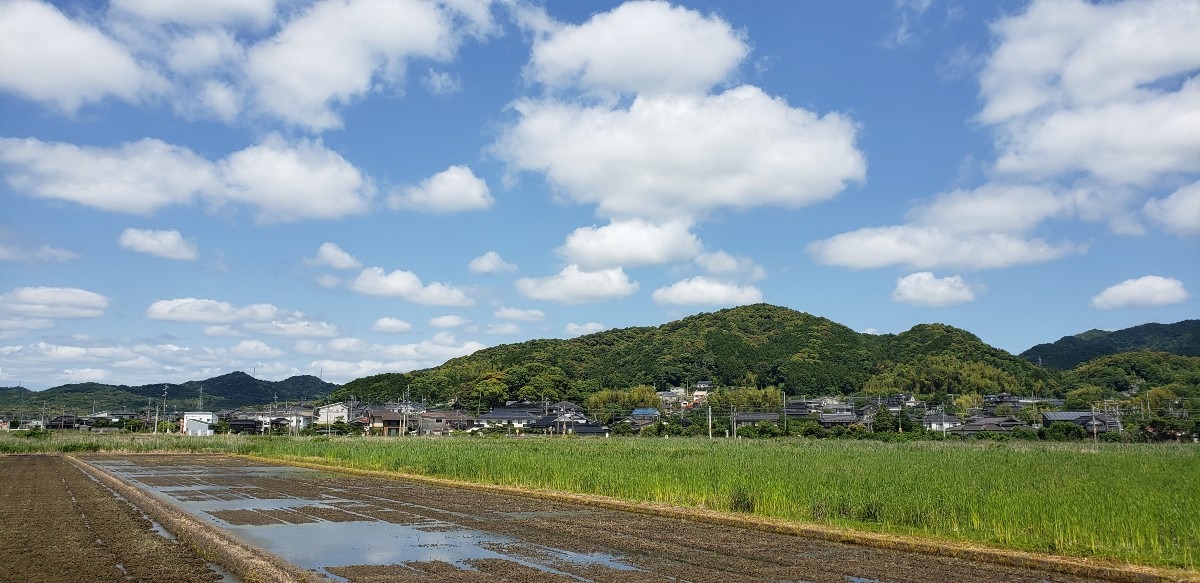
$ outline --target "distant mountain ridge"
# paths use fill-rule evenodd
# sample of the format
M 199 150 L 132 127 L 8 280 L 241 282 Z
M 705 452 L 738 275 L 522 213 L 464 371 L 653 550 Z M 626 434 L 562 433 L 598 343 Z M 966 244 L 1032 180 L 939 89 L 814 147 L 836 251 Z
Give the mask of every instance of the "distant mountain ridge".
M 540 399 L 581 401 L 597 391 L 638 386 L 681 386 L 701 380 L 712 381 L 717 387 L 781 387 L 790 395 L 848 394 L 864 391 L 880 394 L 902 392 L 943 395 L 967 391 L 1032 393 L 1057 389 L 1059 376 L 985 343 L 969 332 L 943 324 L 921 324 L 899 334 L 863 334 L 825 318 L 779 306 L 756 304 L 693 315 L 658 326 L 614 329 L 570 339 L 543 339 L 496 346 L 451 360 L 438 367 L 409 373 L 389 373 L 361 378 L 343 385 L 333 398 L 360 397 L 379 401 L 404 396 L 436 402 L 455 401 L 475 409 L 509 400 Z
M 1034 363 L 1040 362 L 1043 366 L 1059 370 L 1066 370 L 1100 357 L 1126 352 L 1150 351 L 1161 352 L 1183 356 L 1200 356 L 1200 320 L 1183 320 L 1173 324 L 1149 323 L 1111 332 L 1093 329 L 1076 335 L 1063 337 L 1058 341 L 1036 345 L 1018 355 Z
M 133 409 L 144 409 L 148 403 L 161 404 L 165 394 L 168 408 L 174 410 L 195 410 L 201 406 L 201 387 L 204 410 L 227 409 L 270 403 L 277 399 L 281 404 L 287 401 L 316 400 L 335 390 L 339 386 L 310 375 L 295 376 L 281 381 L 262 380 L 240 371 L 198 381 L 190 381 L 178 384 L 163 383 L 135 386 L 88 383 L 67 384 L 36 392 L 19 387 L 0 387 L 0 411 L 39 409 L 46 403 L 47 412 L 74 411 Z

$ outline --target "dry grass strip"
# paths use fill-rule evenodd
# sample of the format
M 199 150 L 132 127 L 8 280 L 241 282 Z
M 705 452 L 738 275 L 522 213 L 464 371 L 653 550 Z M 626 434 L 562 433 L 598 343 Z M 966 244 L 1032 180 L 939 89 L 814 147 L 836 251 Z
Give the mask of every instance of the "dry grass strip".
M 226 531 L 189 513 L 174 508 L 137 487 L 126 483 L 103 470 L 73 456 L 64 456 L 72 463 L 99 480 L 149 516 L 184 544 L 202 557 L 227 569 L 246 583 L 302 583 L 328 581 L 325 577 L 313 572 L 303 570 L 260 548 L 244 543 Z
M 247 455 L 235 455 L 241 458 L 273 463 L 284 462 L 295 466 L 393 480 L 402 480 L 442 486 L 508 494 L 559 502 L 564 502 L 723 526 L 733 526 L 769 532 L 788 534 L 812 539 L 865 546 L 875 548 L 970 560 L 1124 583 L 1200 583 L 1200 572 L 1116 563 L 1092 559 L 1070 557 L 1016 550 L 987 547 L 956 541 L 874 533 L 833 526 L 805 524 L 769 518 L 642 502 L 634 502 L 596 495 L 476 483 L 398 472 L 359 469 L 330 464 L 323 459 L 288 456 L 277 458 Z

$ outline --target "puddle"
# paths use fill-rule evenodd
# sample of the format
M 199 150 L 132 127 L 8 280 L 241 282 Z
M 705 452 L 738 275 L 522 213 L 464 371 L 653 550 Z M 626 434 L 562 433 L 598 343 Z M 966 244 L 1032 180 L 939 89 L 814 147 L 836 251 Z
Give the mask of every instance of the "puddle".
M 638 570 L 618 557 L 603 553 L 583 554 L 526 542 L 512 537 L 415 514 L 408 515 L 398 507 L 418 507 L 399 500 L 380 498 L 364 488 L 337 489 L 322 487 L 320 479 L 345 475 L 289 466 L 137 465 L 136 460 L 98 460 L 90 462 L 174 505 L 227 530 L 245 542 L 261 547 L 302 569 L 314 571 L 335 580 L 344 580 L 328 571 L 340 567 L 359 565 L 396 565 L 420 562 L 441 561 L 464 570 L 476 570 L 468 562 L 482 560 L 505 560 L 552 574 L 590 581 L 570 573 L 571 567 L 598 568 L 626 571 Z M 273 485 L 286 489 L 294 483 L 293 492 L 325 492 L 308 498 L 266 488 L 257 480 L 286 479 Z M 430 508 L 453 521 L 457 514 Z M 478 523 L 482 516 L 466 517 Z M 393 521 L 380 520 L 379 516 L 389 516 Z

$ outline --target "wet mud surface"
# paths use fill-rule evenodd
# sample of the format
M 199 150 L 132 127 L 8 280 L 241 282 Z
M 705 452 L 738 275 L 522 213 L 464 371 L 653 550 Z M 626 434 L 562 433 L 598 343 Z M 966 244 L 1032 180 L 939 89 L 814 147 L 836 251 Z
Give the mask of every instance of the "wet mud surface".
M 0 580 L 32 583 L 77 581 L 112 582 L 136 581 L 209 582 L 222 580 L 223 575 L 211 569 L 208 563 L 185 546 L 156 531 L 154 524 L 139 511 L 63 458 L 55 456 L 0 456 L 0 575 Z
M 557 581 L 827 582 L 848 583 L 952 581 L 961 582 L 1081 582 L 1093 579 L 945 557 L 862 547 L 795 536 L 483 491 L 271 465 L 221 456 L 105 456 L 83 458 L 92 464 L 305 570 L 330 579 L 358 582 Z

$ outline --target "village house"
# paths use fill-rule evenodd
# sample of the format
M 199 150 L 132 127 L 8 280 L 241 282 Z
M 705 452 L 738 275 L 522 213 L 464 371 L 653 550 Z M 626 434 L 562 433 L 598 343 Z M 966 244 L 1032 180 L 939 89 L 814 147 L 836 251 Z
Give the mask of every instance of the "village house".
M 509 403 L 504 406 L 496 407 L 487 413 L 479 416 L 475 419 L 476 424 L 486 428 L 502 426 L 510 426 L 514 428 L 523 428 L 527 425 L 537 420 L 547 413 L 548 406 L 542 403 L 521 402 L 523 403 Z
M 210 412 L 185 412 L 179 421 L 179 429 L 180 433 L 191 436 L 210 436 L 214 434 L 214 428 L 218 420 L 216 413 Z
M 430 410 L 419 413 L 418 418 L 418 434 L 426 436 L 437 436 L 446 435 L 453 431 L 464 431 L 473 428 L 476 424 L 474 419 L 456 410 Z
M 1088 435 L 1111 432 L 1119 432 L 1123 429 L 1119 419 L 1105 414 L 1088 411 L 1061 411 L 1057 412 L 1042 412 L 1042 423 L 1045 428 L 1056 422 L 1069 422 L 1083 427 Z
M 1029 428 L 1025 423 L 1011 416 L 1000 417 L 986 416 L 978 416 L 969 418 L 962 424 L 949 429 L 947 433 L 954 435 L 971 436 L 985 432 L 1008 435 L 1016 428 Z

